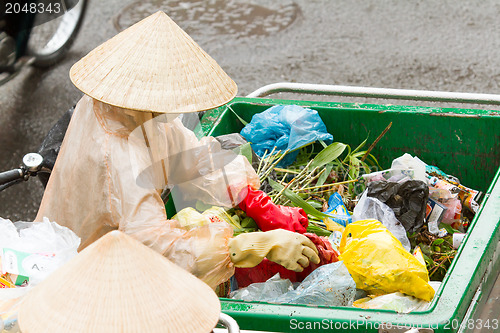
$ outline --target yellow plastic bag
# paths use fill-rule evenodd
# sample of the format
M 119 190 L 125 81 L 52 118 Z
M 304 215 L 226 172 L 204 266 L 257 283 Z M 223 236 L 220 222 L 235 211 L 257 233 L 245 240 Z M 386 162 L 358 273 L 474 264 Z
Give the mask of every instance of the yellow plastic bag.
M 373 295 L 380 295 L 390 293 L 399 292 L 425 300 L 430 301 L 434 295 L 434 290 L 429 283 L 428 272 L 425 265 L 421 263 L 410 253 L 405 250 L 401 244 L 381 222 L 373 220 L 361 220 L 350 224 L 346 227 L 341 240 L 340 249 L 341 254 L 339 260 L 343 261 L 357 285 L 357 288 L 362 289 Z

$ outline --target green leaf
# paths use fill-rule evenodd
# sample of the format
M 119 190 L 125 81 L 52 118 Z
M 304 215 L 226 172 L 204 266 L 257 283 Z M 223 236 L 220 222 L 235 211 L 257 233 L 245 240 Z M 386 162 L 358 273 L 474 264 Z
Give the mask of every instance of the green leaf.
M 316 167 L 321 167 L 333 161 L 339 157 L 344 151 L 346 147 L 344 143 L 336 142 L 331 144 L 318 153 L 313 160 L 310 166 L 311 169 L 314 169 Z
M 240 117 L 228 104 L 227 107 L 237 118 L 245 127 L 248 123 L 249 122 L 247 122 Z
M 361 151 L 359 152 L 358 152 L 351 154 L 351 157 L 357 157 L 355 158 L 361 157 L 367 152 L 365 151 Z
M 352 154 L 356 153 L 360 149 L 364 146 L 367 141 L 368 137 L 359 145 L 359 146 L 352 151 Z
M 439 245 L 443 243 L 444 243 L 444 239 L 437 239 L 433 241 L 433 245 Z
M 241 227 L 243 228 L 247 228 L 258 229 L 258 227 L 256 223 L 252 218 L 248 217 L 245 217 L 241 222 Z
M 380 165 L 378 161 L 375 157 L 374 155 L 370 154 L 369 154 L 366 159 L 371 159 L 373 163 L 371 164 L 374 164 L 375 166 L 375 164 L 380 167 Z
M 298 195 L 289 189 L 285 189 L 283 192 L 284 196 L 288 198 L 294 205 L 303 209 L 305 213 L 321 219 L 328 217 L 328 215 L 321 212 L 317 210 Z M 275 190 L 279 192 L 285 187 L 270 178 L 268 178 L 269 183 L 271 187 Z
M 448 233 L 449 234 L 451 235 L 457 232 L 459 232 L 459 231 L 453 228 L 449 225 L 448 224 L 440 223 L 439 226 L 440 230 L 441 228 L 445 228 Z
M 333 165 L 331 164 L 327 164 L 325 168 L 325 170 L 318 178 L 316 185 L 319 186 L 323 185 L 327 179 L 333 167 Z
M 322 209 L 323 205 L 323 204 L 315 200 L 307 200 L 306 202 L 309 204 L 314 208 L 318 210 Z
M 246 157 L 250 164 L 252 164 L 252 151 L 251 144 L 247 142 L 247 143 L 244 144 L 238 147 L 239 148 L 239 152 L 238 153 L 243 156 Z
M 307 228 L 307 232 L 317 234 L 315 235 L 322 236 L 330 236 L 331 232 L 318 226 L 314 224 L 310 223 Z

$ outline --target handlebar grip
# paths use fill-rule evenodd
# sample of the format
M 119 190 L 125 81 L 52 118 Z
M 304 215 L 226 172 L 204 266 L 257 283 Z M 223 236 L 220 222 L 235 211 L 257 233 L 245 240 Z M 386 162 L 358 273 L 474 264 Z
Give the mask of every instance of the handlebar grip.
M 19 169 L 14 169 L 4 172 L 0 173 L 0 185 L 2 185 L 11 182 L 15 180 L 21 179 L 24 177 L 24 173 L 23 170 Z

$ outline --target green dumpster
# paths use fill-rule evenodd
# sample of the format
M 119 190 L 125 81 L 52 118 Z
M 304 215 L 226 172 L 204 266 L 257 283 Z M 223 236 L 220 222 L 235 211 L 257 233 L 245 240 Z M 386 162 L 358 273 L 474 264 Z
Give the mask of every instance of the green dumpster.
M 203 131 L 209 135 L 216 136 L 240 131 L 243 126 L 238 117 L 249 123 L 253 115 L 277 104 L 296 104 L 317 110 L 335 140 L 356 146 L 368 136 L 373 140 L 392 121 L 392 128 L 378 143 L 372 152 L 377 157 L 382 168 L 388 168 L 392 160 L 407 152 L 417 156 L 427 163 L 437 166 L 446 172 L 459 178 L 464 185 L 485 192 L 481 207 L 470 226 L 467 235 L 428 311 L 403 314 L 385 310 L 371 310 L 343 307 L 310 306 L 237 301 L 229 299 L 221 299 L 223 312 L 233 317 L 244 330 L 283 332 L 313 332 L 328 331 L 351 332 L 406 332 L 415 327 L 414 332 L 463 332 L 482 327 L 486 333 L 500 331 L 499 318 L 479 322 L 474 316 L 476 311 L 485 300 L 499 272 L 500 260 L 496 260 L 500 235 L 500 117 L 498 113 L 486 110 L 369 104 L 320 102 L 251 98 L 235 98 L 230 104 L 206 113 L 202 121 Z

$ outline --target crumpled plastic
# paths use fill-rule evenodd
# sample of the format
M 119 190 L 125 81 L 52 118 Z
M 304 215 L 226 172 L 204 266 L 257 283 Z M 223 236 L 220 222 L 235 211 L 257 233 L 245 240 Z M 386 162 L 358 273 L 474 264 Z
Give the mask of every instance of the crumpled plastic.
M 410 154 L 406 153 L 405 154 L 393 160 L 391 165 L 391 169 L 409 169 L 414 170 L 414 179 L 422 181 L 427 184 L 426 167 L 426 163 L 420 160 L 417 156 L 413 157 Z
M 239 300 L 250 301 L 261 301 L 272 300 L 293 289 L 293 285 L 289 279 L 281 279 L 279 272 L 265 282 L 251 284 L 248 286 L 234 291 L 230 293 L 230 298 Z
M 409 313 L 415 311 L 423 311 L 427 309 L 429 302 L 410 296 L 405 295 L 399 292 L 383 295 L 373 298 L 363 298 L 356 301 L 353 304 L 354 307 L 365 309 L 378 309 L 391 310 L 395 311 L 399 313 Z
M 357 288 L 365 290 L 370 294 L 377 295 L 399 292 L 425 300 L 430 301 L 434 295 L 434 290 L 429 283 L 429 276 L 425 265 L 403 248 L 401 244 L 383 224 L 376 220 L 362 220 L 351 223 L 347 226 L 342 237 L 340 248 L 341 253 L 339 260 L 343 261 L 357 285 Z
M 234 270 L 228 251 L 228 242 L 232 235 L 232 227 L 226 223 L 213 223 L 188 230 L 174 220 L 168 220 L 160 193 L 166 185 L 173 186 L 172 192 L 177 211 L 191 205 L 190 200 L 201 200 L 208 204 L 231 204 L 241 190 L 251 186 L 258 189 L 259 183 L 258 177 L 246 158 L 221 149 L 219 143 L 213 138 L 197 139 L 193 132 L 186 129 L 179 120 L 169 115 L 153 118 L 151 113 L 128 110 L 105 104 L 85 95 L 76 106 L 43 198 L 36 220 L 41 221 L 45 216 L 74 231 L 82 239 L 81 250 L 111 230 L 119 229 L 169 258 L 213 287 L 229 279 Z M 210 152 L 222 152 L 211 156 Z
M 17 319 L 19 308 L 27 292 L 31 290 L 32 287 L 28 286 L 28 287 L 0 289 L 0 332 L 4 333 L 15 332 L 20 332 L 19 325 Z M 2 320 L 3 322 L 3 329 L 2 326 Z
M 275 296 L 280 290 L 269 290 L 277 284 L 279 275 L 275 276 L 263 283 L 253 284 L 247 287 L 232 293 L 230 298 L 278 303 L 297 304 L 332 306 L 349 306 L 353 304 L 354 299 L 356 292 L 356 285 L 345 266 L 342 262 L 336 262 L 322 266 L 315 270 L 302 281 L 297 288 L 288 291 L 278 296 Z M 289 280 L 284 280 L 280 285 L 282 289 L 289 288 L 291 284 Z M 267 289 L 272 292 L 266 293 Z
M 330 219 L 334 222 L 339 224 L 344 227 L 348 224 L 352 222 L 352 218 L 343 202 L 341 195 L 337 191 L 329 197 L 328 204 L 328 209 L 323 213 L 330 215 Z
M 327 237 L 323 237 L 312 233 L 304 233 L 314 244 L 316 246 L 320 260 L 319 264 L 310 263 L 302 272 L 296 272 L 289 270 L 278 264 L 270 261 L 266 258 L 257 266 L 250 268 L 236 268 L 235 275 L 239 287 L 245 287 L 253 283 L 259 283 L 264 282 L 276 274 L 279 273 L 282 278 L 291 280 L 293 282 L 299 282 L 304 280 L 312 272 L 320 266 L 338 261 L 338 253 L 332 246 Z
M 279 164 L 281 166 L 287 166 L 294 162 L 298 154 L 297 149 L 310 143 L 321 140 L 328 144 L 333 142 L 333 136 L 328 133 L 325 125 L 316 110 L 305 108 L 295 105 L 276 105 L 260 113 L 253 116 L 251 122 L 244 127 L 240 133 L 246 140 L 252 144 L 252 147 L 258 156 L 262 157 L 267 150 L 268 154 L 275 147 L 283 152 L 288 149 L 290 151 Z
M 277 229 L 283 229 L 295 232 L 305 233 L 308 225 L 308 219 L 307 215 L 302 208 L 277 205 L 273 203 L 268 195 L 262 191 L 253 189 L 249 187 L 246 196 L 240 201 L 239 206 L 248 216 L 255 220 L 260 230 L 267 231 Z
M 416 232 L 423 226 L 426 212 L 426 208 L 429 195 L 429 188 L 427 184 L 418 180 L 409 180 L 398 183 L 386 181 L 376 181 L 369 183 L 366 189 L 368 197 L 375 197 L 388 206 L 393 210 L 396 217 L 402 224 L 407 232 L 412 233 Z
M 35 285 L 41 282 L 49 275 L 75 256 L 80 243 L 80 238 L 71 230 L 45 218 L 43 222 L 17 222 L 13 223 L 9 220 L 0 218 L 0 261 L 2 264 L 2 272 L 14 274 L 28 277 L 30 285 Z
M 397 292 L 388 294 L 375 297 L 367 297 L 354 301 L 353 306 L 358 308 L 369 309 L 377 309 L 392 310 L 401 313 L 407 313 L 419 311 L 426 311 L 431 303 L 414 297 Z M 428 283 L 433 287 L 433 289 L 437 292 L 442 282 L 432 281 Z
M 374 219 L 380 221 L 401 243 L 404 248 L 409 252 L 411 248 L 411 245 L 408 239 L 406 231 L 402 224 L 399 222 L 391 208 L 376 198 L 367 196 L 367 192 L 364 191 L 353 211 L 352 221 L 356 221 L 370 219 Z
M 415 170 L 411 169 L 389 169 L 362 175 L 361 179 L 365 184 L 369 184 L 370 182 L 379 181 L 400 182 L 404 182 L 408 180 L 411 180 L 415 178 Z

